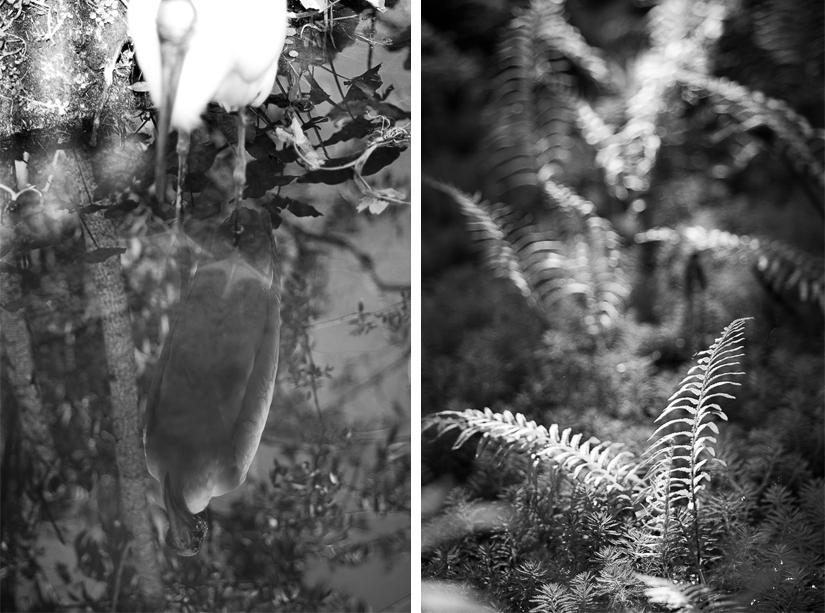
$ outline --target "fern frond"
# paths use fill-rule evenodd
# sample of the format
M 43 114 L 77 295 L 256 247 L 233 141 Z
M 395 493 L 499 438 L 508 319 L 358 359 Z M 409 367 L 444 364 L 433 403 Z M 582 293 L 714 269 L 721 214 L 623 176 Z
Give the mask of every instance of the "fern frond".
M 579 31 L 564 19 L 564 3 L 558 0 L 534 0 L 527 11 L 515 17 L 501 35 L 496 55 L 495 73 L 490 82 L 491 102 L 488 114 L 489 129 L 487 134 L 488 164 L 486 194 L 489 199 L 530 210 L 542 202 L 538 181 L 539 175 L 556 176 L 567 158 L 575 116 L 571 102 L 580 97 L 583 85 L 590 83 L 601 89 L 611 89 L 610 70 L 598 51 L 588 45 Z
M 687 454 L 688 467 L 670 467 L 671 476 L 677 488 L 673 495 L 677 500 L 682 499 L 695 507 L 697 494 L 711 478 L 704 468 L 708 461 L 708 456 L 715 456 L 713 445 L 717 440 L 707 432 L 718 434 L 718 428 L 713 419 L 728 420 L 717 399 L 722 398 L 734 399 L 732 395 L 718 390 L 725 385 L 741 386 L 731 378 L 745 373 L 728 369 L 739 365 L 738 358 L 742 357 L 742 342 L 744 338 L 744 326 L 748 318 L 736 320 L 726 327 L 721 335 L 710 348 L 699 353 L 698 363 L 688 371 L 688 375 L 682 380 L 679 390 L 672 395 L 667 406 L 655 421 L 668 420 L 657 428 L 650 438 L 657 438 L 648 451 L 648 462 L 656 461 L 653 467 L 665 468 L 661 462 L 672 452 L 678 457 Z
M 819 130 L 814 130 L 806 119 L 791 109 L 785 102 L 766 96 L 760 91 L 750 89 L 728 79 L 711 77 L 683 70 L 677 77 L 686 99 L 707 98 L 717 114 L 729 116 L 737 123 L 741 131 L 757 135 L 776 149 L 792 163 L 797 172 L 814 180 L 822 188 L 825 184 L 825 168 L 822 157 L 818 153 L 821 147 L 822 136 Z
M 578 74 L 602 89 L 609 90 L 613 88 L 613 81 L 610 70 L 604 58 L 599 50 L 589 45 L 579 30 L 568 22 L 564 15 L 564 0 L 534 1 L 531 4 L 528 17 L 536 26 L 536 38 L 544 43 L 558 54 L 550 54 L 551 61 L 560 62 L 566 59 L 574 65 Z M 556 67 L 551 71 L 542 73 L 543 77 L 551 80 L 551 86 L 555 86 L 554 81 L 559 78 L 561 71 Z M 567 90 L 576 90 L 578 85 L 570 83 L 565 85 Z
M 635 474 L 636 466 L 634 455 L 627 451 L 617 451 L 617 446 L 594 438 L 581 442 L 581 434 L 573 434 L 570 428 L 560 431 L 556 424 L 546 428 L 526 419 L 522 414 L 495 413 L 488 409 L 481 411 L 468 409 L 462 412 L 448 411 L 437 413 L 424 420 L 424 430 L 434 428 L 441 435 L 452 430 L 458 430 L 459 434 L 453 446 L 458 449 L 476 435 L 483 436 L 477 450 L 478 456 L 492 443 L 505 455 L 513 452 L 528 454 L 534 467 L 546 463 L 558 468 L 571 479 L 605 491 L 620 500 L 629 503 L 632 487 L 638 480 Z
M 494 207 L 479 201 L 451 186 L 426 178 L 425 183 L 451 196 L 467 220 L 467 228 L 482 255 L 482 265 L 496 275 L 512 282 L 535 311 L 545 319 L 548 307 L 563 296 L 572 296 L 581 302 L 585 327 L 591 335 L 598 336 L 612 328 L 620 316 L 628 290 L 620 264 L 619 238 L 608 221 L 595 214 L 595 207 L 567 188 L 549 181 L 545 182 L 548 197 L 552 197 L 558 209 L 574 217 L 582 227 L 583 234 L 578 234 L 568 255 L 561 252 L 568 249 L 562 242 L 552 239 L 549 233 L 538 228 L 531 215 L 513 206 L 499 204 Z
M 701 611 L 711 613 L 737 613 L 747 611 L 745 607 L 723 595 L 703 585 L 683 584 L 676 583 L 668 579 L 638 574 L 638 579 L 648 586 L 643 592 L 650 603 L 664 605 L 671 611 L 690 613 Z
M 648 15 L 651 33 L 652 48 L 638 58 L 633 68 L 632 79 L 636 84 L 635 92 L 627 101 L 625 125 L 618 130 L 606 125 L 593 109 L 582 103 L 576 105 L 578 122 L 586 139 L 597 151 L 596 163 L 604 170 L 606 187 L 614 197 L 623 200 L 643 194 L 650 189 L 651 175 L 657 161 L 662 142 L 657 130 L 661 115 L 668 111 L 670 93 L 676 89 L 678 74 L 686 69 L 701 73 L 707 70 L 708 49 L 720 34 L 724 10 L 714 3 L 705 1 L 663 0 Z
M 490 200 L 516 204 L 528 210 L 541 202 L 537 186 L 537 152 L 533 120 L 535 116 L 533 91 L 535 87 L 534 68 L 538 52 L 534 35 L 534 24 L 524 15 L 513 20 L 502 35 L 496 55 L 495 74 L 490 85 L 492 100 L 490 111 L 490 128 L 487 135 L 488 162 L 486 195 Z
M 719 432 L 715 419 L 728 420 L 718 401 L 722 398 L 733 399 L 733 395 L 720 391 L 720 387 L 742 385 L 731 378 L 745 373 L 730 370 L 739 364 L 738 358 L 742 357 L 742 344 L 746 319 L 738 319 L 728 325 L 710 348 L 699 353 L 698 363 L 688 371 L 677 392 L 672 395 L 667 406 L 655 421 L 669 419 L 650 436 L 656 439 L 647 452 L 645 460 L 650 466 L 647 475 L 651 482 L 642 494 L 655 499 L 657 495 L 651 491 L 661 472 L 669 473 L 669 485 L 666 509 L 669 514 L 678 505 L 684 504 L 691 515 L 697 572 L 701 575 L 705 559 L 702 552 L 699 494 L 710 480 L 707 464 L 715 455 L 716 436 Z
M 505 214 L 503 222 L 501 212 L 497 216 L 485 204 L 454 187 L 425 177 L 424 182 L 451 197 L 467 220 L 467 228 L 482 254 L 482 266 L 493 274 L 507 279 L 512 282 L 533 307 L 535 304 L 531 290 L 515 252 L 502 229 L 502 225 L 513 225 L 512 221 L 507 222 Z
M 636 235 L 635 239 L 637 243 L 652 242 L 665 242 L 674 245 L 686 245 L 691 253 L 707 250 L 721 256 L 735 255 L 751 263 L 757 276 L 776 293 L 791 292 L 801 302 L 818 304 L 825 312 L 825 259 L 801 251 L 779 240 L 768 240 L 742 235 L 737 235 L 716 229 L 708 230 L 702 227 L 692 226 L 676 230 L 669 228 L 655 228 Z

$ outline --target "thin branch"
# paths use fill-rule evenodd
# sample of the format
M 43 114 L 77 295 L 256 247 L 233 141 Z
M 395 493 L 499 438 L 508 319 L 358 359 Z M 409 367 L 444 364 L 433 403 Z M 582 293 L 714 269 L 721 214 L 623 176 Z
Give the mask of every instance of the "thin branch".
M 384 292 L 401 292 L 408 291 L 412 288 L 410 284 L 404 284 L 390 283 L 385 281 L 378 275 L 373 257 L 357 247 L 348 240 L 340 236 L 329 234 L 318 234 L 307 231 L 294 224 L 292 224 L 284 220 L 281 225 L 288 227 L 296 236 L 306 239 L 331 245 L 348 251 L 354 255 L 360 265 L 370 277 L 379 289 Z

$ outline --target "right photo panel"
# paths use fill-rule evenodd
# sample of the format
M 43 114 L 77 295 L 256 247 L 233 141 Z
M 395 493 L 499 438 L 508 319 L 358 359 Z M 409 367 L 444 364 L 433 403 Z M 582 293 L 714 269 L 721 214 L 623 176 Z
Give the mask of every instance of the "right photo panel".
M 423 2 L 421 28 L 422 170 L 421 571 L 422 611 L 511 611 L 535 613 L 701 611 L 820 611 L 825 609 L 825 380 L 825 200 L 823 192 L 825 36 L 822 0 L 446 0 Z

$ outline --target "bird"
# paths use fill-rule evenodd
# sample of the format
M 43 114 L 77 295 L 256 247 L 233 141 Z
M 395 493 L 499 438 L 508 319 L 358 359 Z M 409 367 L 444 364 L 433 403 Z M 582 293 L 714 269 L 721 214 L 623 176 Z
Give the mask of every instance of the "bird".
M 178 130 L 178 181 L 175 213 L 179 221 L 182 211 L 182 185 L 185 174 L 190 132 L 201 123 L 201 116 L 209 102 L 217 102 L 226 109 L 238 111 L 238 148 L 233 180 L 235 184 L 235 207 L 240 202 L 245 180 L 245 159 L 243 149 L 246 105 L 260 106 L 271 92 L 277 76 L 279 60 L 285 43 L 288 23 L 286 0 L 234 0 L 230 3 L 219 0 L 131 0 L 128 15 L 129 33 L 152 100 L 160 111 L 155 174 L 157 199 L 163 200 L 165 191 L 164 155 L 170 126 Z
M 143 426 L 144 448 L 148 471 L 160 483 L 169 523 L 165 544 L 182 556 L 196 555 L 207 530 L 206 509 L 212 497 L 229 493 L 243 483 L 260 442 L 274 393 L 280 334 L 280 278 L 277 268 L 270 214 L 240 206 L 201 245 L 201 255 L 163 347 L 148 394 Z M 240 242 L 235 241 L 234 227 L 237 221 L 244 227 Z

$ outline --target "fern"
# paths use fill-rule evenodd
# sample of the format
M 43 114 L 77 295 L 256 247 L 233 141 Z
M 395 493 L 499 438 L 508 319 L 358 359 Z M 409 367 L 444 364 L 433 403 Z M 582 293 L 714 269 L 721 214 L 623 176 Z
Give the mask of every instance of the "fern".
M 745 319 L 738 319 L 731 323 L 709 349 L 701 352 L 697 365 L 691 368 L 667 406 L 655 421 L 667 420 L 650 437 L 656 439 L 647 452 L 646 462 L 650 465 L 648 476 L 651 480 L 648 492 L 661 472 L 669 475 L 667 512 L 681 504 L 685 504 L 692 517 L 694 549 L 696 569 L 701 578 L 704 561 L 700 536 L 700 493 L 711 479 L 707 468 L 708 462 L 715 457 L 715 437 L 719 432 L 715 419 L 728 419 L 718 402 L 722 398 L 733 399 L 732 395 L 718 389 L 726 385 L 742 385 L 731 378 L 745 373 L 729 370 L 740 363 L 736 360 L 741 356 Z M 644 511 L 646 515 L 662 512 L 653 504 Z
M 678 80 L 686 99 L 707 98 L 718 116 L 728 116 L 736 122 L 742 132 L 756 135 L 775 148 L 780 155 L 786 156 L 800 174 L 812 178 L 820 188 L 825 187 L 825 169 L 820 153 L 822 137 L 821 131 L 813 129 L 806 119 L 794 111 L 783 101 L 768 97 L 759 91 L 753 90 L 724 78 L 715 78 L 686 71 L 679 74 Z M 818 202 L 822 214 L 822 198 Z
M 568 155 L 569 139 L 575 119 L 575 113 L 571 103 L 586 90 L 608 90 L 612 87 L 609 68 L 599 52 L 588 45 L 580 33 L 564 19 L 563 2 L 534 0 L 527 11 L 515 17 L 501 35 L 496 55 L 495 74 L 490 83 L 491 103 L 487 113 L 489 126 L 487 137 L 488 161 L 486 194 L 490 200 L 502 202 L 529 211 L 540 206 L 543 201 L 538 176 L 558 176 Z
M 482 411 L 468 410 L 462 412 L 446 411 L 435 414 L 425 419 L 424 430 L 435 428 L 440 436 L 452 430 L 458 430 L 459 434 L 453 446 L 456 450 L 478 434 L 483 436 L 478 445 L 476 455 L 480 455 L 492 444 L 501 454 L 524 453 L 529 454 L 533 468 L 546 463 L 559 469 L 570 478 L 605 491 L 619 501 L 627 503 L 631 502 L 631 491 L 637 479 L 634 473 L 636 467 L 633 454 L 627 451 L 617 452 L 615 445 L 592 438 L 582 443 L 580 434 L 572 434 L 570 427 L 561 431 L 555 423 L 547 428 L 526 420 L 522 414 L 514 415 L 508 411 L 494 414 L 489 408 Z
M 528 301 L 532 296 L 531 291 L 514 251 L 502 227 L 502 223 L 495 218 L 487 205 L 481 203 L 477 198 L 473 198 L 456 188 L 440 182 L 425 178 L 424 182 L 450 196 L 458 206 L 467 221 L 467 228 L 482 253 L 482 266 L 497 276 L 501 276 L 511 281 Z
M 800 303 L 816 303 L 825 312 L 825 259 L 801 251 L 779 240 L 768 240 L 742 235 L 737 235 L 716 229 L 710 230 L 696 226 L 675 229 L 667 228 L 655 228 L 636 235 L 636 243 L 659 242 L 685 246 L 689 254 L 708 250 L 720 256 L 734 255 L 750 263 L 758 277 L 775 293 L 791 292 Z
M 480 202 L 455 188 L 431 179 L 425 179 L 426 183 L 450 196 L 456 203 L 467 221 L 467 229 L 481 253 L 481 265 L 496 276 L 508 279 L 520 292 L 530 307 L 546 321 L 548 308 L 564 296 L 571 296 L 579 301 L 586 330 L 592 337 L 599 337 L 618 321 L 628 291 L 620 265 L 619 238 L 608 221 L 596 215 L 594 206 L 567 188 L 549 181 L 545 182 L 545 187 L 561 213 L 575 218 L 572 224 L 581 228 L 570 248 L 537 226 L 531 215 L 510 206 L 501 204 L 494 206 Z
M 700 611 L 711 613 L 737 613 L 746 611 L 745 607 L 703 585 L 681 584 L 665 579 L 639 574 L 638 578 L 648 586 L 644 591 L 649 603 L 665 605 L 669 610 L 684 613 L 694 613 Z

